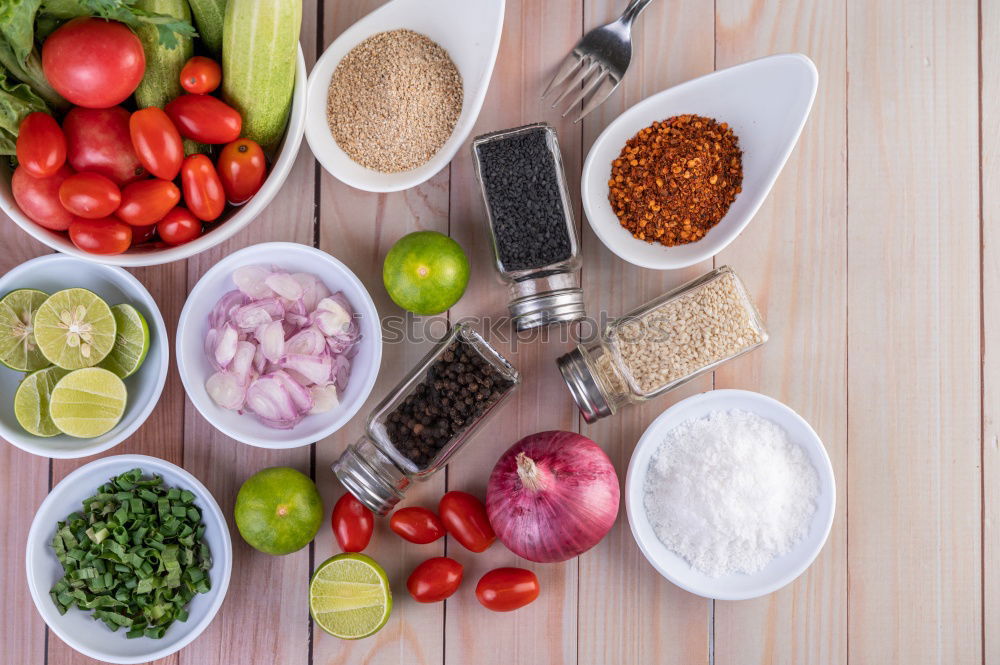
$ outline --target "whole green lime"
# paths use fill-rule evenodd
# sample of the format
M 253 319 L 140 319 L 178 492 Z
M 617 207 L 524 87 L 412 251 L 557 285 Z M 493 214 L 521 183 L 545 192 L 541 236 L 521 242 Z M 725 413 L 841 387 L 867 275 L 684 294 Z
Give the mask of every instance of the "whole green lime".
M 462 297 L 469 279 L 470 270 L 468 260 L 461 246 L 448 236 L 434 231 L 420 231 L 405 235 L 391 248 L 385 259 L 383 267 L 383 279 L 385 287 L 393 301 L 402 308 L 419 315 L 433 315 L 446 311 Z
M 241 487 L 236 499 L 235 520 L 240 534 L 247 543 L 256 549 L 271 555 L 283 555 L 299 550 L 313 540 L 324 519 L 324 506 L 316 485 L 309 477 L 294 469 L 285 467 L 274 467 L 261 470 L 246 480 Z

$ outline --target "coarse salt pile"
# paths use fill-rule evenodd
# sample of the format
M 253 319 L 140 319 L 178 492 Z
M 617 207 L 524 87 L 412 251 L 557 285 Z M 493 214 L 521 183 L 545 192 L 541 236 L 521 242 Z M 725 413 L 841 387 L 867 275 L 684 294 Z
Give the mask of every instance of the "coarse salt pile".
M 688 561 L 696 569 L 712 577 L 735 573 L 751 574 L 762 570 L 771 560 L 786 553 L 806 535 L 817 506 L 819 476 L 801 447 L 793 442 L 778 424 L 745 410 L 713 411 L 704 417 L 683 422 L 668 433 L 650 461 L 645 481 L 644 509 L 657 536 L 666 547 Z

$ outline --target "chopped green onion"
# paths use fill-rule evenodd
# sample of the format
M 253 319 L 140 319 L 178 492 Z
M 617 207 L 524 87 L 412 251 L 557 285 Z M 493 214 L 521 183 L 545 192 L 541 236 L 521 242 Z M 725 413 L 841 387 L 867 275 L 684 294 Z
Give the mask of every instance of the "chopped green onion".
M 203 539 L 205 528 L 192 491 L 165 487 L 161 477 L 144 478 L 140 468 L 122 474 L 100 487 L 94 495 L 83 501 L 83 512 L 73 512 L 58 524 L 50 545 L 64 568 L 64 575 L 51 589 L 50 596 L 61 615 L 74 606 L 82 610 L 93 610 L 92 616 L 113 631 L 126 627 L 126 637 L 132 639 L 139 637 L 161 638 L 174 621 L 188 620 L 187 606 L 194 595 L 210 591 L 208 572 L 212 564 L 210 551 Z

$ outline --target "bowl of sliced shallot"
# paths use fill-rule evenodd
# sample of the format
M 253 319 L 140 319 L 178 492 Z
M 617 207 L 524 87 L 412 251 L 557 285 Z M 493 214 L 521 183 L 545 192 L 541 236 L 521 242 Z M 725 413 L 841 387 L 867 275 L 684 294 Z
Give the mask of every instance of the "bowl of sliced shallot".
M 381 326 L 377 309 L 359 278 L 339 260 L 320 250 L 296 243 L 276 242 L 253 245 L 230 255 L 209 269 L 191 291 L 179 318 L 176 340 L 178 370 L 188 396 L 205 419 L 222 433 L 244 443 L 265 448 L 290 448 L 314 443 L 336 432 L 358 412 L 374 385 L 381 362 Z

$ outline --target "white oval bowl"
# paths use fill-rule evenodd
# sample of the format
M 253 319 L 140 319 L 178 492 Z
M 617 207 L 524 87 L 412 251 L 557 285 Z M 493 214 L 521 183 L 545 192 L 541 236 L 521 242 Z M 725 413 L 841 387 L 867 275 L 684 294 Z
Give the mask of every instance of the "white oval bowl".
M 285 182 L 294 164 L 302 140 L 305 123 L 307 77 L 304 56 L 300 45 L 298 52 L 295 84 L 287 127 L 275 159 L 263 185 L 250 201 L 239 207 L 210 231 L 190 242 L 174 247 L 139 246 L 117 255 L 97 255 L 78 249 L 69 239 L 67 233 L 51 231 L 35 223 L 21 212 L 14 199 L 11 190 L 11 172 L 6 163 L 0 165 L 0 207 L 14 222 L 35 239 L 60 252 L 98 263 L 128 267 L 158 265 L 188 258 L 217 245 L 239 232 L 258 216 L 275 197 Z
M 325 51 L 316 63 L 309 76 L 305 133 L 310 148 L 324 169 L 339 180 L 358 189 L 374 192 L 389 192 L 407 189 L 425 182 L 448 164 L 469 135 L 478 116 L 489 84 L 499 46 L 506 0 L 437 0 L 429 4 L 424 0 L 392 0 L 364 17 L 342 33 Z M 334 140 L 327 122 L 326 111 L 329 84 L 336 67 L 350 50 L 369 37 L 380 32 L 403 28 L 413 30 L 430 38 L 446 50 L 462 75 L 464 90 L 463 108 L 451 136 L 433 157 L 424 165 L 400 173 L 382 173 L 362 166 L 351 159 Z
M 703 597 L 721 600 L 742 600 L 766 595 L 792 582 L 808 568 L 822 549 L 829 535 L 835 513 L 836 487 L 832 466 L 821 440 L 809 424 L 788 406 L 762 394 L 743 390 L 714 390 L 692 396 L 673 405 L 652 422 L 641 437 L 632 455 L 626 478 L 626 511 L 633 536 L 646 559 L 663 576 L 681 588 Z M 775 558 L 762 570 L 752 575 L 734 574 L 712 577 L 694 569 L 687 561 L 669 549 L 660 541 L 648 519 L 644 505 L 644 485 L 649 464 L 668 431 L 686 421 L 702 417 L 713 411 L 742 409 L 773 421 L 787 432 L 791 441 L 801 447 L 815 469 L 819 479 L 819 494 L 816 501 L 817 507 L 808 534 L 786 554 Z
M 210 623 L 223 603 L 230 581 L 232 565 L 232 544 L 226 520 L 212 494 L 190 473 L 165 460 L 143 455 L 121 455 L 98 459 L 72 472 L 56 485 L 38 508 L 28 534 L 26 549 L 26 572 L 29 589 L 37 610 L 51 630 L 70 647 L 89 657 L 116 664 L 142 663 L 164 657 L 178 651 L 199 636 Z M 114 634 L 87 612 L 74 608 L 61 616 L 48 594 L 51 587 L 64 573 L 50 543 L 57 522 L 65 519 L 71 512 L 80 510 L 82 502 L 113 477 L 136 467 L 142 468 L 145 473 L 161 475 L 166 485 L 188 489 L 196 495 L 196 503 L 206 527 L 204 538 L 211 551 L 213 564 L 209 572 L 212 588 L 207 594 L 196 594 L 188 606 L 189 618 L 184 622 L 174 622 L 160 640 L 143 637 L 128 640 L 123 629 Z
M 374 303 L 361 281 L 343 263 L 321 250 L 295 243 L 275 242 L 254 245 L 235 252 L 212 267 L 199 281 L 189 295 L 179 318 L 176 343 L 177 366 L 187 395 L 204 418 L 223 434 L 247 444 L 265 448 L 286 449 L 314 443 L 336 432 L 356 414 L 371 392 L 379 371 L 382 351 L 380 318 Z M 357 354 L 351 361 L 350 379 L 337 407 L 325 413 L 307 416 L 291 430 L 274 429 L 261 423 L 250 413 L 241 414 L 218 406 L 207 393 L 205 382 L 215 371 L 204 351 L 204 341 L 208 331 L 208 315 L 223 294 L 236 288 L 232 280 L 232 272 L 243 265 L 272 264 L 290 271 L 312 273 L 322 280 L 332 292 L 342 291 L 360 318 L 361 337 Z
M 60 254 L 50 254 L 24 262 L 0 278 L 0 297 L 18 288 L 35 288 L 50 294 L 67 288 L 78 287 L 89 289 L 110 304 L 132 304 L 146 319 L 150 332 L 150 347 L 144 363 L 136 373 L 124 380 L 128 393 L 126 408 L 121 421 L 108 433 L 92 439 L 80 439 L 61 434 L 53 437 L 39 437 L 26 432 L 18 423 L 13 410 L 13 395 L 25 374 L 0 365 L 0 437 L 27 452 L 46 457 L 67 459 L 83 457 L 106 451 L 132 435 L 146 420 L 155 408 L 165 383 L 169 362 L 169 344 L 166 326 L 157 305 L 145 287 L 132 275 L 121 268 L 103 265 Z
M 641 267 L 660 270 L 684 268 L 712 257 L 726 247 L 742 232 L 764 201 L 796 143 L 812 106 L 818 83 L 818 73 L 812 61 L 803 54 L 783 54 L 758 59 L 697 78 L 651 96 L 625 111 L 602 132 L 589 151 L 582 171 L 581 194 L 586 216 L 592 229 L 605 246 L 625 261 Z M 723 219 L 698 242 L 670 247 L 637 239 L 622 227 L 608 200 L 611 165 L 631 137 L 654 122 L 684 114 L 699 114 L 727 123 L 734 129 L 743 153 L 743 187 Z

